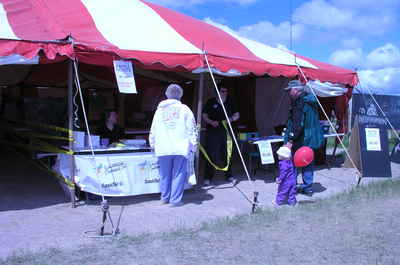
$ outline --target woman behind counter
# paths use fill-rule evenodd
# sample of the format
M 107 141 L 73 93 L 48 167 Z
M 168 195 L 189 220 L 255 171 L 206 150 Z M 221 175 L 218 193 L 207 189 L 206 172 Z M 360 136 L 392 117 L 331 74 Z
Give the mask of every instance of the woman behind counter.
M 101 138 L 101 142 L 103 143 L 105 139 L 109 139 L 107 144 L 107 140 L 105 140 L 106 144 L 104 145 L 115 143 L 119 141 L 124 138 L 125 134 L 124 133 L 124 129 L 117 124 L 118 118 L 118 114 L 116 110 L 106 110 L 104 113 L 103 118 L 102 125 L 98 128 L 96 132 Z

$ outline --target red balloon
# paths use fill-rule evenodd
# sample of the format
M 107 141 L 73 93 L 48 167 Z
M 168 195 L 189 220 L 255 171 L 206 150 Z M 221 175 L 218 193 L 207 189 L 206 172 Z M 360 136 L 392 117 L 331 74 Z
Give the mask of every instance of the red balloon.
M 312 162 L 314 158 L 314 154 L 313 150 L 309 147 L 308 146 L 305 146 L 301 147 L 295 152 L 294 157 L 294 163 L 296 167 L 304 167 L 308 165 Z

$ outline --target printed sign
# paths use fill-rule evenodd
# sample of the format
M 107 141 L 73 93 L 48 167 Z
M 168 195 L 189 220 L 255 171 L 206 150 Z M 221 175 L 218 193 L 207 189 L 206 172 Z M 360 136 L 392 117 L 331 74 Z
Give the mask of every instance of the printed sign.
M 265 141 L 259 141 L 255 142 L 257 143 L 260 154 L 261 162 L 263 164 L 271 164 L 275 163 L 271 142 L 269 141 L 263 140 Z
M 374 98 L 367 94 L 353 94 L 352 101 L 352 123 L 354 127 L 354 118 L 358 115 L 359 121 L 363 124 L 369 124 L 382 125 L 389 126 L 387 119 L 389 120 L 392 125 L 395 129 L 400 129 L 400 96 L 390 95 L 374 95 Z M 382 110 L 385 114 L 383 116 Z M 379 106 L 376 104 L 378 102 Z
M 117 60 L 112 61 L 114 65 L 114 69 L 118 86 L 120 93 L 126 93 L 128 94 L 137 93 L 134 76 L 133 71 L 132 63 L 129 61 Z
M 74 155 L 76 168 L 75 181 L 83 191 L 98 194 L 103 194 L 106 196 L 127 196 L 154 193 L 159 193 L 159 182 L 160 178 L 158 160 L 156 156 L 152 153 L 140 153 L 136 154 L 129 153 L 125 154 L 105 155 L 96 155 L 94 158 L 90 155 Z M 194 170 L 194 156 L 189 157 L 188 166 L 188 184 L 193 185 L 197 184 Z
M 382 150 L 380 140 L 380 135 L 379 128 L 365 128 L 366 142 L 366 147 L 367 151 L 380 151 Z

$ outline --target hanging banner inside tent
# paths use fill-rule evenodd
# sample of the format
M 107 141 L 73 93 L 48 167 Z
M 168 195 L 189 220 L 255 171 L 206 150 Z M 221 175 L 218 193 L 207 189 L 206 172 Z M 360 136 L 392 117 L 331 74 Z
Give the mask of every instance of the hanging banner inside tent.
M 134 76 L 132 63 L 129 61 L 118 60 L 114 60 L 113 63 L 117 82 L 120 93 L 132 94 L 136 94 L 137 93 Z
M 262 140 L 264 141 L 258 141 L 255 143 L 259 146 L 258 147 L 260 153 L 261 163 L 264 164 L 271 164 L 275 163 L 271 142 L 266 140 Z

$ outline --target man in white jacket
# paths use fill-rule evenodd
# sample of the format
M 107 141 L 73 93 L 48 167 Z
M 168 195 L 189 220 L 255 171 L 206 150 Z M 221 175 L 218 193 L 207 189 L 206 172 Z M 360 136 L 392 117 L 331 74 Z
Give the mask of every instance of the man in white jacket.
M 188 165 L 188 158 L 191 152 L 195 152 L 197 145 L 197 131 L 194 116 L 189 107 L 183 104 L 180 100 L 183 94 L 182 88 L 176 84 L 172 84 L 167 87 L 165 94 L 168 98 L 159 103 L 152 122 L 149 139 L 150 146 L 154 149 L 156 156 L 158 157 L 160 176 L 161 203 L 165 204 L 169 203 L 173 206 L 181 206 L 185 183 L 187 182 L 188 173 L 187 171 Z

